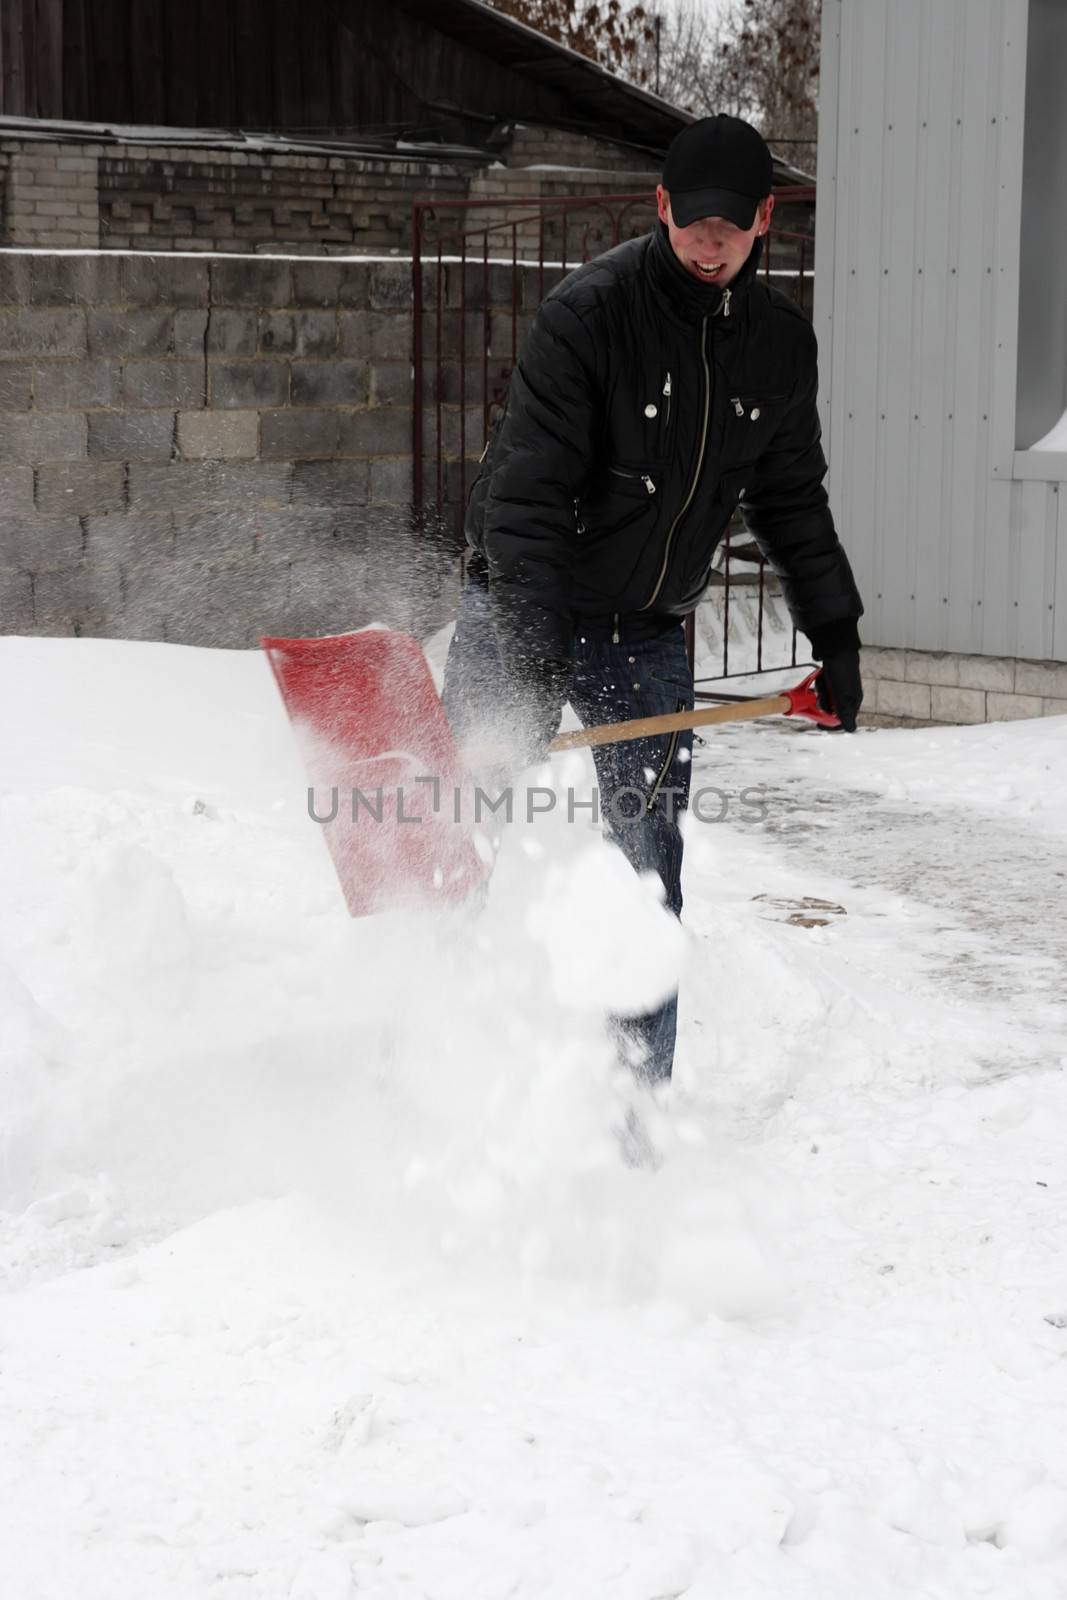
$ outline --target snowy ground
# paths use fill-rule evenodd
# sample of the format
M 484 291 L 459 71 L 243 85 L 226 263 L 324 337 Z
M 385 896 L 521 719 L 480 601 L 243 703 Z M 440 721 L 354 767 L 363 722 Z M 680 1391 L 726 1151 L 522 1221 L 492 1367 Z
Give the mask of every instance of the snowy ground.
M 661 1600 L 1060 1599 L 1067 1588 L 1067 1219 L 1062 1198 L 1067 1066 L 1067 728 L 1063 719 L 966 729 L 865 732 L 851 740 L 771 723 L 715 732 L 698 753 L 695 782 L 726 795 L 726 820 L 690 828 L 684 938 L 588 826 L 550 817 L 508 832 L 482 917 L 350 919 L 343 910 L 266 666 L 256 655 L 101 642 L 2 639 L 0 867 L 0 1594 L 15 1600 L 416 1600 Z M 684 966 L 682 1039 L 672 1102 L 643 1108 L 661 1156 L 658 1170 L 624 1167 L 614 1132 L 626 1100 L 601 1034 L 602 1006 L 648 1002 Z M 781 920 L 809 896 L 845 908 L 814 928 Z M 588 781 L 585 756 L 554 762 L 560 783 Z

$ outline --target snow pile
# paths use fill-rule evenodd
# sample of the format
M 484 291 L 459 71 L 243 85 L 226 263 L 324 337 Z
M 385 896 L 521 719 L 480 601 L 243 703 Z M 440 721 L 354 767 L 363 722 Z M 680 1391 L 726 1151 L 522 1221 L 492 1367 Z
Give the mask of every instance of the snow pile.
M 1061 1595 L 1067 1582 L 1066 1406 L 1058 1382 L 1067 1327 L 1059 1169 L 1067 1107 L 1062 866 L 1063 722 L 836 737 L 761 725 L 715 733 L 697 753 L 693 781 L 722 791 L 725 822 L 690 826 L 683 929 L 565 799 L 587 797 L 592 763 L 575 754 L 530 777 L 556 792 L 553 811 L 505 828 L 485 907 L 350 920 L 306 804 L 304 776 L 265 662 L 255 655 L 98 641 L 0 640 L 0 670 L 23 689 L 0 704 L 0 1278 L 2 1593 L 104 1600 L 277 1599 L 704 1596 Z M 684 992 L 676 1083 L 668 1095 L 640 1094 L 615 1065 L 603 1014 L 652 1006 L 681 974 Z M 642 1118 L 657 1164 L 627 1168 L 618 1137 L 631 1113 Z M 831 907 L 814 927 L 782 920 L 812 900 Z
M 590 824 L 568 822 L 565 795 L 588 778 L 582 757 L 533 776 L 557 786 L 557 809 L 510 829 L 484 912 L 394 913 L 353 923 L 346 915 L 317 831 L 302 812 L 304 786 L 265 664 L 255 657 L 165 647 L 8 640 L 4 648 L 35 692 L 8 712 L 15 787 L 3 796 L 6 905 L 0 940 L 11 999 L 8 1106 L 1 1202 L 10 1209 L 47 1201 L 88 1236 L 111 1237 L 116 1209 L 133 1235 L 156 1237 L 226 1206 L 302 1192 L 350 1213 L 354 1248 L 471 1268 L 481 1261 L 561 1274 L 612 1293 L 655 1292 L 660 1230 L 668 1230 L 674 1201 L 667 1183 L 628 1215 L 617 1137 L 638 1094 L 616 1067 L 603 1018 L 650 1009 L 676 984 L 687 941 L 650 884 L 638 880 Z M 676 1286 L 703 1306 L 734 1303 L 737 1286 L 701 1281 Z M 388 1234 L 364 1224 L 368 1205 L 391 1218 Z M 713 1177 L 708 1205 L 730 1209 Z M 123 787 L 107 788 L 108 764 Z

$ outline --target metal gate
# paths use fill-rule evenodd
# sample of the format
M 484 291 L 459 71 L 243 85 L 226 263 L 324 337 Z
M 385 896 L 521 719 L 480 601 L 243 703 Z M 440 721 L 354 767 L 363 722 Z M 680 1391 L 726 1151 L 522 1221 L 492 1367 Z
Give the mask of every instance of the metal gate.
M 545 295 L 573 268 L 628 238 L 648 232 L 656 217 L 654 193 L 541 196 L 488 196 L 465 200 L 417 201 L 413 207 L 413 301 L 414 333 L 413 492 L 417 518 L 444 528 L 462 549 L 462 517 L 468 491 L 530 322 Z M 710 597 L 721 637 L 704 641 L 700 659 L 716 669 L 699 680 L 701 684 L 758 675 L 797 664 L 797 636 L 790 623 L 783 639 L 782 609 L 775 581 L 737 517 L 719 547 Z M 786 291 L 811 314 L 814 187 L 776 189 L 776 216 L 792 212 L 791 227 L 774 226 L 767 236 L 761 273 Z M 744 698 L 716 690 L 698 690 L 698 698 Z M 692 618 L 688 626 L 691 660 L 695 649 Z

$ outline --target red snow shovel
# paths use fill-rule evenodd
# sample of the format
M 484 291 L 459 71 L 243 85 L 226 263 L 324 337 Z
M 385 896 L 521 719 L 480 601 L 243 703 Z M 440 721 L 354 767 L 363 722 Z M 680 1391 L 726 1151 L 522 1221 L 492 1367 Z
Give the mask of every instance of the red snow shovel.
M 416 640 L 400 632 L 374 627 L 338 636 L 290 639 L 267 637 L 261 639 L 302 751 L 310 781 L 309 812 L 321 825 L 350 913 L 356 917 L 406 903 L 463 899 L 488 873 L 490 864 L 479 856 L 469 832 L 460 826 L 463 775 L 451 731 L 422 650 Z
M 414 637 L 386 628 L 372 627 L 340 636 L 292 639 L 265 637 L 261 640 L 301 747 L 310 780 L 309 812 L 321 825 L 351 915 L 359 916 L 403 905 L 461 900 L 490 874 L 492 849 L 479 850 L 463 820 L 472 817 L 473 787 L 465 774 L 423 651 Z M 553 752 L 767 715 L 800 716 L 827 726 L 838 726 L 837 719 L 819 707 L 813 686 L 817 670 L 795 688 L 766 699 L 588 728 L 559 735 L 548 748 Z

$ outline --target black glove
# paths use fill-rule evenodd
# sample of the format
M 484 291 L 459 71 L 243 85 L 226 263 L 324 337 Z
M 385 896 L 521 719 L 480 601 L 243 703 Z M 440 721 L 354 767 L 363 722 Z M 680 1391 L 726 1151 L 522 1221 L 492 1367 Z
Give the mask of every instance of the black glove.
M 567 639 L 545 639 L 542 623 L 543 611 L 506 592 L 503 596 L 494 595 L 493 620 L 501 666 L 500 703 L 511 731 L 511 759 L 522 767 L 541 763 L 546 757 L 547 747 L 558 731 L 563 709 L 569 693 L 572 668 Z
M 529 697 L 521 701 L 511 722 L 511 745 L 507 757 L 514 771 L 543 763 L 547 759 L 548 747 L 558 731 L 561 718 L 559 711 L 535 698 Z
M 856 731 L 856 719 L 863 701 L 863 692 L 859 658 L 860 646 L 856 622 L 853 618 L 827 624 L 810 634 L 814 656 L 824 663 L 814 683 L 818 702 L 823 710 L 837 716 L 843 730 L 850 733 Z
M 815 682 L 816 695 L 821 708 L 836 715 L 844 731 L 851 733 L 856 731 L 856 719 L 863 700 L 863 693 L 858 650 L 827 657 Z

